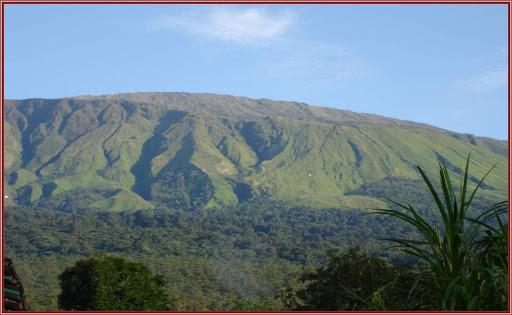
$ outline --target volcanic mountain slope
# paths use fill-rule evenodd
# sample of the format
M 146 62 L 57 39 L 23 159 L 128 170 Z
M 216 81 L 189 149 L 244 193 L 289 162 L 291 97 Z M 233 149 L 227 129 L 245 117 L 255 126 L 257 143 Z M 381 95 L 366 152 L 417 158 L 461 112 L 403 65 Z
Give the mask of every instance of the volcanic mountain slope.
M 65 210 L 84 207 L 117 211 L 158 207 L 170 207 L 188 209 L 231 205 L 254 198 L 266 198 L 310 207 L 365 208 L 380 205 L 380 201 L 370 194 L 358 193 L 382 182 L 417 183 L 418 175 L 413 166 L 420 165 L 429 170 L 437 170 L 437 159 L 448 161 L 451 171 L 461 173 L 460 165 L 470 151 L 472 159 L 472 182 L 476 183 L 494 163 L 498 164 L 483 186 L 482 194 L 491 199 L 506 198 L 507 142 L 456 133 L 417 123 L 329 108 L 314 107 L 299 103 L 209 94 L 167 93 L 134 93 L 99 96 L 86 96 L 57 99 L 9 100 L 5 102 L 5 178 L 8 201 L 29 205 L 44 205 Z

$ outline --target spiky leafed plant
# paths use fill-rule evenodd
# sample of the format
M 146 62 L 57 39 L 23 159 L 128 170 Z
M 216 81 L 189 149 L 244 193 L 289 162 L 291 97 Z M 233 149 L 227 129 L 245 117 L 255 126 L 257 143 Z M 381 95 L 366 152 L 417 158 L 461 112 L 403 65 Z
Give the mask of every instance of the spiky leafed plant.
M 476 252 L 478 258 L 474 263 L 477 267 L 473 273 L 478 275 L 479 287 L 479 299 L 475 300 L 478 302 L 481 309 L 501 309 L 505 310 L 507 308 L 508 286 L 508 225 L 502 219 L 503 216 L 508 214 L 508 201 L 503 201 L 494 205 L 474 219 L 470 218 L 468 220 L 480 226 L 483 230 L 481 238 L 475 241 Z
M 447 167 L 443 161 L 439 161 L 439 182 L 442 192 L 438 192 L 422 168 L 417 167 L 431 194 L 441 218 L 441 226 L 433 224 L 423 218 L 413 206 L 388 200 L 392 203 L 402 209 L 402 211 L 390 209 L 376 209 L 376 213 L 395 217 L 415 227 L 422 236 L 418 239 L 386 239 L 395 243 L 403 251 L 416 257 L 428 267 L 434 275 L 433 282 L 439 292 L 443 308 L 451 310 L 458 309 L 485 309 L 497 307 L 502 309 L 505 304 L 498 306 L 493 303 L 486 303 L 483 291 L 490 291 L 483 286 L 497 285 L 490 277 L 495 271 L 490 272 L 483 269 L 484 250 L 488 244 L 495 241 L 495 237 L 499 231 L 489 230 L 491 226 L 485 223 L 484 215 L 465 224 L 468 219 L 468 211 L 476 193 L 484 180 L 494 167 L 489 170 L 470 194 L 468 190 L 468 184 L 470 157 L 468 156 L 457 196 L 454 190 Z M 479 238 L 481 233 L 477 227 L 485 227 L 488 240 Z M 493 257 L 491 251 L 498 247 L 488 247 L 489 259 Z M 482 283 L 485 279 L 489 283 Z M 500 259 L 504 256 L 500 254 Z

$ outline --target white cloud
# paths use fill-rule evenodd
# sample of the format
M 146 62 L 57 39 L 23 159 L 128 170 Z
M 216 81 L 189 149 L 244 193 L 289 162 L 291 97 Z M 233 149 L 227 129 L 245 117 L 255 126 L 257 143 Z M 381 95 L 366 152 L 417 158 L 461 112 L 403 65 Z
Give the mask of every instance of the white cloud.
M 496 69 L 492 70 L 460 80 L 454 82 L 454 87 L 466 91 L 479 93 L 483 93 L 492 91 L 507 86 L 507 73 L 506 69 Z
M 269 49 L 261 50 L 260 54 L 265 60 L 260 69 L 271 77 L 284 78 L 303 78 L 307 81 L 314 81 L 313 87 L 323 80 L 330 82 L 348 81 L 365 77 L 367 64 L 354 53 L 349 51 L 342 45 L 338 43 L 318 41 L 319 42 L 287 36 L 292 27 L 300 31 L 301 22 L 296 12 L 268 10 L 264 8 L 226 7 L 220 8 L 218 7 L 210 10 L 198 9 L 162 16 L 151 21 L 150 27 L 154 29 L 177 31 L 221 41 L 253 46 L 271 42 Z
M 270 74 L 281 76 L 289 76 L 309 78 L 319 78 L 331 81 L 360 79 L 364 77 L 366 73 L 366 65 L 361 59 L 351 52 L 336 44 L 312 42 L 308 43 L 302 43 L 298 47 L 294 47 L 288 54 L 284 54 L 283 59 L 275 63 L 269 70 Z
M 197 11 L 179 15 L 170 15 L 161 17 L 155 20 L 150 23 L 151 27 L 158 29 L 170 29 L 184 31 L 197 35 L 205 36 L 209 38 L 243 44 L 250 44 L 263 42 L 280 38 L 284 35 L 294 22 L 294 15 L 289 12 L 270 12 L 262 9 L 254 8 L 247 9 L 217 9 L 209 11 Z

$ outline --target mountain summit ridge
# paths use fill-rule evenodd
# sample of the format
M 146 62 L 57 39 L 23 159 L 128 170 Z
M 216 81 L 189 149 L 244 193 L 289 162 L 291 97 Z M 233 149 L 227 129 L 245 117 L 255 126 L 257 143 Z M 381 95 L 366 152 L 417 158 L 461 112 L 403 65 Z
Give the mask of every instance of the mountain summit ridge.
M 56 98 L 40 98 L 18 99 L 6 100 L 9 101 L 26 101 L 30 100 L 37 101 L 73 100 L 96 101 L 125 101 L 142 104 L 165 105 L 171 108 L 189 111 L 197 111 L 199 108 L 189 105 L 197 103 L 197 98 L 202 98 L 202 104 L 207 105 L 218 102 L 221 98 L 224 101 L 229 100 L 228 108 L 222 108 L 226 113 L 233 115 L 239 114 L 266 116 L 275 116 L 273 112 L 277 110 L 277 112 L 287 118 L 298 119 L 318 119 L 323 122 L 345 122 L 353 120 L 356 122 L 362 122 L 366 119 L 371 122 L 394 123 L 415 126 L 420 126 L 448 131 L 442 128 L 424 123 L 403 119 L 394 118 L 371 113 L 363 113 L 341 108 L 326 106 L 312 105 L 304 102 L 277 100 L 266 98 L 252 98 L 241 96 L 235 96 L 226 94 L 204 93 L 174 92 L 134 92 L 132 93 L 121 93 L 97 95 L 84 95 Z M 229 109 L 237 109 L 242 112 L 227 113 Z M 245 107 L 246 111 L 239 109 Z M 188 104 L 191 108 L 185 108 Z

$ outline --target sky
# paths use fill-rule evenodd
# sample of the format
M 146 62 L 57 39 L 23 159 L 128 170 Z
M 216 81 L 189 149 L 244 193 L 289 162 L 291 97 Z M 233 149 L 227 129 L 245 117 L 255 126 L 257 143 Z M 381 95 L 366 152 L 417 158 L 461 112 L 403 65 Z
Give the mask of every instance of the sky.
M 295 101 L 421 122 L 454 131 L 507 140 L 507 8 L 505 4 L 472 5 L 198 5 L 47 5 L 5 4 L 5 95 L 6 99 L 43 98 L 135 92 L 202 92 Z

